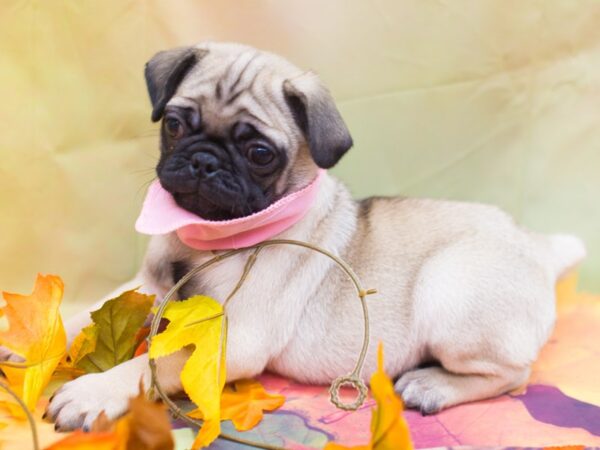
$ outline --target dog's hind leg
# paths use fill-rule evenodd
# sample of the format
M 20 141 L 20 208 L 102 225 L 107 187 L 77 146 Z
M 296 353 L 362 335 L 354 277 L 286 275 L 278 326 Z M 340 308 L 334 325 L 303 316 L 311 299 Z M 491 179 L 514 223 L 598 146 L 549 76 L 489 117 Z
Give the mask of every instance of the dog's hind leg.
M 400 393 L 407 407 L 418 409 L 425 415 L 434 413 L 451 406 L 472 401 L 493 397 L 514 389 L 522 385 L 527 381 L 529 374 L 529 368 L 497 368 L 494 374 L 467 374 L 453 373 L 442 367 L 429 367 L 410 371 L 401 376 L 394 387 Z
M 474 236 L 443 248 L 423 266 L 415 290 L 415 329 L 422 336 L 421 345 L 429 357 L 438 362 L 440 366 L 412 370 L 401 375 L 396 386 L 408 406 L 417 408 L 427 415 L 457 404 L 498 396 L 526 383 L 532 365 L 551 332 L 555 316 L 553 276 L 546 268 L 515 244 L 492 240 L 480 241 Z

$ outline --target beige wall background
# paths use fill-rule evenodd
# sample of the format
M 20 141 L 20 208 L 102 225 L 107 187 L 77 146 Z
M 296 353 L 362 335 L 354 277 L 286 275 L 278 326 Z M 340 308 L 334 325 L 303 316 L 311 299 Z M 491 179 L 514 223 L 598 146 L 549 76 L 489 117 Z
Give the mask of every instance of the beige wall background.
M 518 221 L 538 231 L 572 231 L 586 239 L 590 255 L 582 270 L 582 285 L 591 291 L 600 289 L 600 2 L 592 0 L 500 0 L 248 1 L 23 1 L 1 0 L 0 11 L 0 290 L 29 292 L 37 272 L 61 274 L 66 283 L 66 309 L 74 309 L 108 291 L 135 274 L 146 242 L 132 230 L 157 154 L 157 127 L 152 124 L 142 75 L 144 63 L 158 50 L 208 39 L 238 41 L 280 53 L 297 64 L 317 71 L 331 88 L 355 138 L 355 147 L 334 171 L 357 195 L 396 194 L 482 201 L 497 204 L 514 214 Z

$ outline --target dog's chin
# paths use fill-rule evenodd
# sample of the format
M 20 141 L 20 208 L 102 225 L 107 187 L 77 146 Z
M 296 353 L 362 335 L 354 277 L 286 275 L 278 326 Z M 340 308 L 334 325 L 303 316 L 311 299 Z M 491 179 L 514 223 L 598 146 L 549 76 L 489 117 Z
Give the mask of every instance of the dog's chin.
M 229 202 L 226 204 L 220 204 L 215 201 L 209 200 L 199 193 L 172 193 L 173 197 L 178 205 L 182 208 L 204 219 L 214 221 L 220 221 L 229 220 L 246 216 L 253 212 L 246 212 L 240 207 L 239 202 Z
M 257 197 L 249 198 L 236 190 L 216 189 L 201 182 L 193 192 L 182 192 L 176 189 L 167 189 L 172 195 L 178 206 L 206 220 L 217 221 L 224 221 L 248 216 L 261 210 L 267 207 L 270 203 L 266 197 Z

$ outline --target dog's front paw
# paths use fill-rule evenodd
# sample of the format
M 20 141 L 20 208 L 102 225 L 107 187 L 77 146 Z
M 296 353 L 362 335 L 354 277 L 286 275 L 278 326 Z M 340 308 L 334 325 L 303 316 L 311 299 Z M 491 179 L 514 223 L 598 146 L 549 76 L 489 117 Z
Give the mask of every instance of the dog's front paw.
M 431 367 L 427 368 L 410 371 L 401 376 L 395 385 L 395 389 L 401 396 L 407 408 L 418 409 L 424 415 L 435 414 L 449 405 L 450 401 L 449 397 L 451 393 L 449 391 L 450 387 L 447 383 L 447 372 L 443 369 L 439 367 Z
M 103 410 L 110 420 L 118 417 L 127 411 L 129 398 L 136 394 L 137 385 L 133 383 L 133 387 L 124 385 L 122 381 L 114 378 L 110 372 L 85 375 L 63 385 L 53 396 L 46 411 L 45 416 L 54 421 L 56 430 L 65 431 L 81 428 L 89 430 L 95 420 Z

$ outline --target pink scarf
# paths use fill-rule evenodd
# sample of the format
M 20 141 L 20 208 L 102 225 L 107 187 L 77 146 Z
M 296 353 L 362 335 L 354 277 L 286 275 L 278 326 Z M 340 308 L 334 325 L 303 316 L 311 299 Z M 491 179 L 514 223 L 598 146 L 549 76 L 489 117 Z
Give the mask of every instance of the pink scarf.
M 303 218 L 315 200 L 324 170 L 319 170 L 317 177 L 307 186 L 282 198 L 264 209 L 249 216 L 229 220 L 219 221 L 206 220 L 178 206 L 172 196 L 156 181 L 150 185 L 142 209 L 135 226 L 137 231 L 143 234 L 154 235 L 166 234 L 175 231 L 180 240 L 188 246 L 200 250 L 219 250 L 245 248 L 269 239 L 286 230 Z

